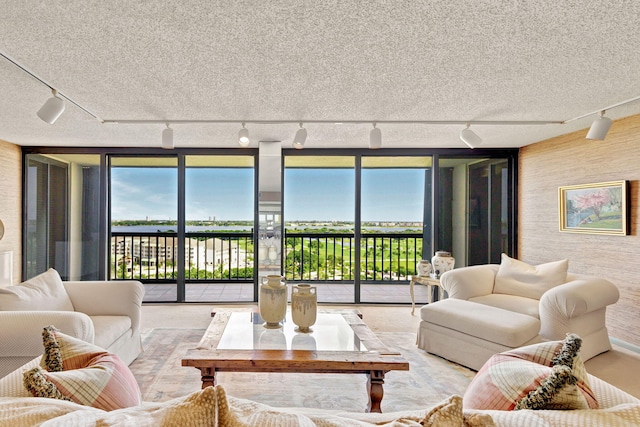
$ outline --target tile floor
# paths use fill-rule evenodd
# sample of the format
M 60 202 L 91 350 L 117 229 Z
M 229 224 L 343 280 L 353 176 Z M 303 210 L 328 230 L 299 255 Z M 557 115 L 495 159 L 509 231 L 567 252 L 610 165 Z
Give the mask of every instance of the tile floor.
M 199 284 L 187 284 L 186 292 L 186 302 L 202 303 L 221 302 L 253 302 L 253 283 L 215 283 Z M 361 286 L 360 303 L 411 303 L 409 284 L 375 284 Z M 353 303 L 355 299 L 353 285 L 319 283 L 313 285 L 317 287 L 318 301 L 322 303 Z M 145 284 L 145 302 L 175 302 L 177 298 L 176 284 Z M 414 289 L 416 305 L 421 305 L 430 301 L 429 290 L 426 286 L 415 285 Z

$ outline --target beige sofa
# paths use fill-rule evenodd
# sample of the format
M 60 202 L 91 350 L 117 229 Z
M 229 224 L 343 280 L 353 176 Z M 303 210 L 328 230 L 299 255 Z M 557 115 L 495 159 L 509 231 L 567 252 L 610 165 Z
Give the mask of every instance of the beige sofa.
M 575 333 L 583 338 L 581 354 L 585 361 L 611 348 L 605 321 L 606 307 L 617 302 L 619 295 L 617 287 L 607 280 L 592 276 L 567 273 L 567 260 L 535 266 L 531 266 L 503 255 L 503 261 L 500 265 L 494 264 L 472 266 L 447 271 L 441 278 L 441 285 L 448 294 L 448 298 L 422 307 L 420 311 L 421 319 L 418 332 L 418 346 L 429 352 L 477 370 L 494 354 L 522 346 L 544 341 L 561 340 L 568 333 Z
M 117 355 L 128 365 L 143 351 L 140 333 L 141 309 L 144 292 L 144 286 L 139 281 L 62 281 L 57 271 L 51 269 L 18 285 L 0 288 L 0 377 L 4 376 L 36 357 L 42 354 L 42 344 L 41 333 L 44 326 L 53 325 L 64 333 L 95 344 Z
M 169 425 L 182 426 L 199 425 L 233 427 L 247 427 L 274 426 L 283 427 L 312 426 L 335 427 L 378 426 L 430 426 L 447 427 L 479 426 L 516 427 L 611 426 L 628 427 L 640 425 L 640 400 L 593 376 L 589 376 L 591 386 L 600 405 L 599 409 L 569 410 L 530 410 L 508 411 L 463 409 L 462 398 L 454 395 L 441 402 L 424 402 L 424 406 L 414 410 L 390 411 L 381 414 L 349 412 L 311 408 L 280 408 L 226 395 L 222 387 L 210 387 L 186 396 L 163 402 L 145 402 L 141 405 L 108 412 L 66 401 L 46 398 L 24 397 L 24 389 L 11 394 L 11 387 L 21 387 L 22 368 L 0 380 L 0 426 L 31 426 L 46 423 L 47 427 L 72 425 L 93 426 L 146 426 Z M 38 364 L 37 359 L 28 365 Z

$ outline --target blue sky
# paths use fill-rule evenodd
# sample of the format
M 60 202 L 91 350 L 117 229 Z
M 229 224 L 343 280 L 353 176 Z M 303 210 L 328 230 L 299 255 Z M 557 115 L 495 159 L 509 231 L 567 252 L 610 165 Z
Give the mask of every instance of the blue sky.
M 284 209 L 286 221 L 315 220 L 354 221 L 355 171 L 347 169 L 287 169 L 285 173 L 285 200 Z M 253 169 L 225 168 L 210 169 L 188 168 L 186 174 L 186 220 L 215 218 L 219 220 L 251 220 L 253 216 Z M 135 219 L 175 220 L 177 216 L 177 172 L 175 168 L 113 168 L 111 172 L 112 186 L 112 220 Z M 382 169 L 364 169 L 362 179 L 362 220 L 367 221 L 422 221 L 424 171 L 409 169 L 398 170 Z

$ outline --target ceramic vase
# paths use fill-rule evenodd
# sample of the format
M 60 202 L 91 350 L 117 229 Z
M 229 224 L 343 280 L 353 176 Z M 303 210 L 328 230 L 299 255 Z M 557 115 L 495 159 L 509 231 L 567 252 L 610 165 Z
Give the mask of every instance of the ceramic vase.
M 429 260 L 419 260 L 416 266 L 416 271 L 419 276 L 428 276 L 431 272 L 432 269 Z
M 272 264 L 275 264 L 278 257 L 278 250 L 276 246 L 272 244 L 268 249 L 268 257 Z
M 455 264 L 455 259 L 451 255 L 451 253 L 444 251 L 437 251 L 431 260 L 432 268 L 436 278 L 440 278 L 445 272 L 453 269 Z
M 279 328 L 286 315 L 287 305 L 287 287 L 283 276 L 276 275 L 262 276 L 259 297 L 259 310 L 262 318 L 266 323 L 263 325 L 267 328 Z
M 268 253 L 268 249 L 267 244 L 261 241 L 259 244 L 258 254 L 258 258 L 261 262 L 267 259 Z
M 317 312 L 317 300 L 316 287 L 306 284 L 300 284 L 292 288 L 291 303 L 291 313 L 293 322 L 299 327 L 295 330 L 304 333 L 310 332 L 310 327 L 316 322 Z

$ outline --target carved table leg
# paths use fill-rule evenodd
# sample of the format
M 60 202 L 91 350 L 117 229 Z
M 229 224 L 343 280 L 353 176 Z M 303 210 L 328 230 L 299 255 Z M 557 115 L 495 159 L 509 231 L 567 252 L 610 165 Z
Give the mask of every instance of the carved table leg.
M 201 372 L 202 389 L 203 389 L 209 386 L 215 386 L 216 384 L 216 373 L 215 369 L 211 368 L 203 367 L 204 368 L 200 368 Z
M 369 397 L 369 404 L 367 408 L 367 412 L 374 412 L 381 413 L 381 401 L 384 395 L 383 388 L 385 371 L 370 371 L 367 375 L 367 386 Z

